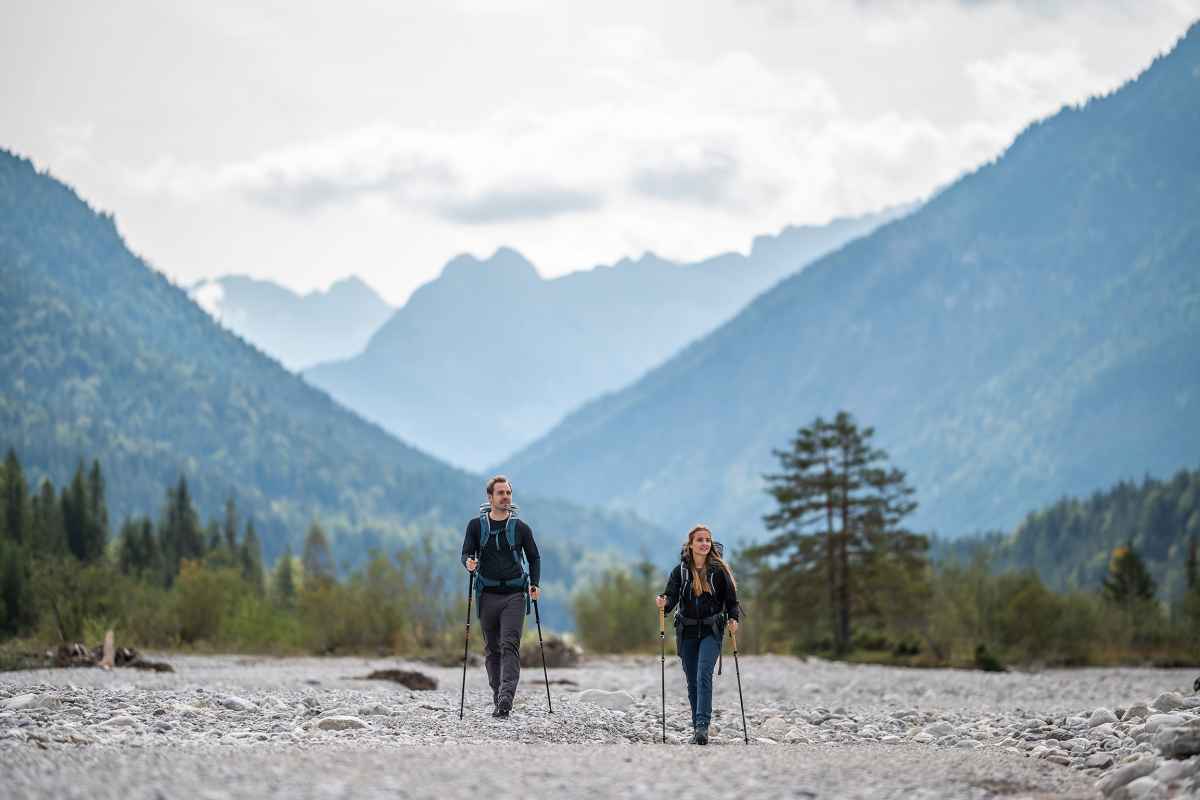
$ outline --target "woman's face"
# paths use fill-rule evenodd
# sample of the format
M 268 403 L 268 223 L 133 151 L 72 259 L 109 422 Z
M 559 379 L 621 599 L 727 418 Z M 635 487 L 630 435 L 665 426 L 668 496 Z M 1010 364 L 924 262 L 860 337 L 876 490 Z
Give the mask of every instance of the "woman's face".
M 690 540 L 690 547 L 694 558 L 698 560 L 702 560 L 706 559 L 712 547 L 712 537 L 711 532 L 706 529 L 700 529 L 693 533 Z

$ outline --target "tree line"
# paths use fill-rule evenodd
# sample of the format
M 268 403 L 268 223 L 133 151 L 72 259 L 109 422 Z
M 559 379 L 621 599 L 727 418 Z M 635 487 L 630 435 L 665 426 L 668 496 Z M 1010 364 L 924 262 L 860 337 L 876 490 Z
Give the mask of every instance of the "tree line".
M 908 529 L 904 522 L 917 506 L 905 472 L 890 463 L 886 452 L 873 444 L 874 432 L 843 411 L 830 420 L 819 418 L 799 429 L 786 448 L 773 451 L 780 469 L 764 477 L 776 508 L 763 518 L 770 537 L 732 554 L 745 621 L 738 642 L 748 652 L 785 652 L 894 663 L 1002 668 L 1003 664 L 1200 663 L 1200 599 L 1195 533 L 1188 533 L 1200 509 L 1199 494 L 1181 490 L 1192 478 L 1173 480 L 1180 503 L 1164 505 L 1158 491 L 1153 520 L 1174 520 L 1175 530 L 1161 526 L 1159 536 L 1188 537 L 1182 591 L 1162 593 L 1135 543 L 1136 527 L 1106 551 L 1094 581 L 1056 592 L 1047 586 L 1037 569 L 1070 570 L 1070 563 L 1014 565 L 997 545 L 1017 538 L 996 536 L 943 550 L 944 559 L 934 558 L 929 536 Z M 656 624 L 644 606 L 644 596 L 661 590 L 657 569 L 645 564 L 634 570 L 613 569 L 575 602 L 580 637 L 594 649 L 635 650 L 652 646 Z M 1071 527 L 1076 550 L 1098 547 L 1098 527 Z M 602 608 L 614 609 L 637 633 L 609 624 Z
M 9 451 L 0 467 L 0 638 L 16 638 L 41 644 L 82 641 L 95 644 L 109 627 L 117 629 L 119 640 L 140 647 L 202 646 L 254 650 L 322 652 L 353 651 L 417 651 L 438 653 L 451 647 L 452 612 L 460 602 L 450 598 L 438 563 L 446 559 L 428 536 L 389 557 L 375 550 L 361 567 L 339 577 L 328 535 L 317 519 L 310 523 L 298 558 L 288 546 L 269 572 L 264 567 L 262 549 L 252 517 L 241 520 L 235 499 L 228 498 L 220 515 L 203 524 L 184 477 L 166 489 L 159 519 L 128 517 L 113 536 L 106 503 L 104 473 L 98 461 L 79 464 L 70 482 L 59 491 L 48 479 L 32 489 L 14 451 Z

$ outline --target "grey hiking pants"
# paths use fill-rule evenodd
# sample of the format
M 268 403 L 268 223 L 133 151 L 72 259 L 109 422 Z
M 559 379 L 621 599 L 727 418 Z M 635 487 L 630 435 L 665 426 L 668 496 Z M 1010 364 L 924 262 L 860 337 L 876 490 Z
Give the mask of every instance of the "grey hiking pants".
M 485 663 L 491 688 L 498 700 L 513 700 L 520 673 L 519 650 L 525 616 L 526 600 L 525 593 L 500 594 L 484 592 L 480 594 L 480 621 L 485 643 Z

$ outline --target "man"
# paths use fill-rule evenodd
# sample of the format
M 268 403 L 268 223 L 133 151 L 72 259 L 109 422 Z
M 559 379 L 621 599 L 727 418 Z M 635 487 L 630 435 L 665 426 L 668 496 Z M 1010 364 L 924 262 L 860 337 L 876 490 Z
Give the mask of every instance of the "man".
M 479 569 L 475 580 L 478 616 L 485 640 L 485 662 L 494 702 L 493 716 L 502 719 L 509 717 L 520 673 L 519 650 L 525 616 L 529 613 L 529 600 L 539 600 L 540 556 L 530 527 L 516 518 L 511 485 L 505 476 L 499 475 L 490 479 L 485 487 L 489 503 L 481 509 L 481 515 L 467 524 L 461 556 L 462 563 L 470 572 Z M 529 565 L 526 573 L 522 560 Z

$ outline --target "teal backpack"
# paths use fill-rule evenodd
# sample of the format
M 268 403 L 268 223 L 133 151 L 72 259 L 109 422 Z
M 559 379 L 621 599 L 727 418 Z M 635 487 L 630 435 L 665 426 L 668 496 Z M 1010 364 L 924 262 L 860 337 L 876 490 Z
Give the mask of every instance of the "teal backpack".
M 514 561 L 521 571 L 521 577 L 509 580 L 496 580 L 485 578 L 477 567 L 475 578 L 475 601 L 478 618 L 480 612 L 480 596 L 484 588 L 501 587 L 521 587 L 525 593 L 526 603 L 526 615 L 530 614 L 531 606 L 529 594 L 529 578 L 517 526 L 518 508 L 515 504 L 509 508 L 509 516 L 503 530 Z M 500 536 L 500 531 L 492 531 L 489 515 L 490 504 L 480 504 L 480 552 Z M 493 545 L 499 547 L 498 541 Z

